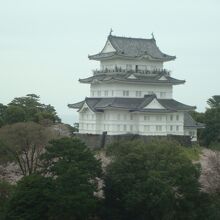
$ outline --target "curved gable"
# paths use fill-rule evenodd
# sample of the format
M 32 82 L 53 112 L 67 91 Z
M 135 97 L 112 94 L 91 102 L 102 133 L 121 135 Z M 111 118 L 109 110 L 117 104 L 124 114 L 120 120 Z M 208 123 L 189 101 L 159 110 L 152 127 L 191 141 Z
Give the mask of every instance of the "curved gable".
M 108 39 L 102 51 L 101 52 L 101 53 L 105 53 L 116 52 L 115 48 L 114 48 L 109 40 Z

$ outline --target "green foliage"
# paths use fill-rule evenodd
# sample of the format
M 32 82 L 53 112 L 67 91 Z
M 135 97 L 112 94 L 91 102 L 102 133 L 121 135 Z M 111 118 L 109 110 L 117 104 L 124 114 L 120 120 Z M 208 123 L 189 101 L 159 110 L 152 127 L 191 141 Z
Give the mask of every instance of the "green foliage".
M 213 142 L 218 143 L 220 143 L 220 107 L 216 108 L 207 109 L 205 113 L 205 121 L 206 127 L 204 130 L 203 135 L 204 143 L 207 145 L 209 145 Z
M 6 106 L 1 103 L 0 104 L 0 127 L 3 126 L 5 119 L 4 121 L 5 113 L 5 112 L 7 108 L 7 106 Z
M 55 182 L 56 189 L 54 193 L 55 202 L 52 209 L 54 213 L 51 213 L 52 219 L 86 219 L 94 214 L 98 204 L 98 199 L 93 195 L 97 190 L 97 183 L 96 178 L 101 176 L 101 166 L 100 162 L 96 159 L 91 151 L 86 147 L 84 143 L 77 139 L 65 138 L 60 139 L 56 140 L 50 142 L 50 146 L 47 147 L 45 152 L 42 156 L 43 167 L 42 172 L 48 175 L 55 176 L 54 182 Z
M 25 112 L 23 108 L 19 106 L 14 106 L 12 105 L 8 107 L 7 108 L 5 111 L 4 120 L 8 123 L 6 124 L 11 124 L 19 122 L 24 122 L 26 119 Z
M 220 142 L 212 142 L 209 146 L 210 149 L 220 151 Z
M 43 104 L 39 102 L 40 97 L 34 94 L 29 94 L 24 97 L 20 97 L 14 98 L 6 107 L 2 104 L 0 104 L 0 127 L 5 124 L 10 124 L 18 122 L 23 122 L 32 121 L 40 123 L 45 120 L 49 120 L 53 122 L 53 123 L 61 121 L 56 112 L 53 106 Z
M 207 102 L 210 108 L 206 109 L 205 113 L 191 112 L 192 117 L 197 121 L 205 124 L 205 129 L 198 130 L 198 138 L 201 145 L 204 145 L 208 147 L 211 147 L 212 143 L 215 143 L 215 145 L 219 143 L 220 143 L 220 97 L 218 94 L 207 100 Z
M 3 180 L 0 180 L 0 219 L 4 219 L 5 213 L 6 205 L 13 191 L 14 187 L 10 184 L 7 182 Z
M 99 200 L 93 195 L 97 190 L 97 185 L 96 178 L 101 176 L 101 169 L 100 162 L 96 159 L 91 151 L 81 142 L 77 139 L 63 138 L 62 139 L 51 141 L 50 146 L 47 147 L 45 152 L 42 156 L 42 163 L 43 165 L 41 174 L 46 174 L 45 176 L 39 175 L 31 175 L 23 178 L 18 184 L 15 191 L 9 200 L 6 211 L 6 220 L 34 220 L 45 219 L 58 220 L 62 219 L 69 220 L 80 220 L 91 219 L 91 217 L 96 216 Z
M 6 216 L 5 220 L 30 220 L 49 219 L 48 213 L 51 206 L 52 201 L 52 195 L 54 190 L 54 186 L 51 178 L 48 178 L 37 175 L 32 175 L 22 179 L 18 184 L 7 205 Z
M 215 95 L 213 96 L 211 97 L 213 98 L 209 98 L 207 102 L 211 109 L 212 108 L 220 108 L 220 95 Z
M 116 143 L 110 146 L 108 150 L 108 155 L 110 155 L 113 161 L 106 169 L 105 186 L 106 207 L 108 215 L 107 219 L 113 219 L 118 220 L 141 219 L 170 219 L 196 219 L 196 215 L 193 210 L 197 208 L 196 202 L 199 200 L 199 182 L 198 184 L 199 171 L 185 155 L 181 148 L 172 142 L 162 142 L 157 141 L 146 144 L 139 142 Z
M 200 156 L 202 152 L 202 148 L 198 146 L 195 146 L 191 147 L 186 147 L 188 148 L 184 147 L 183 150 L 183 152 L 186 157 L 192 161 L 198 161 L 200 158 Z

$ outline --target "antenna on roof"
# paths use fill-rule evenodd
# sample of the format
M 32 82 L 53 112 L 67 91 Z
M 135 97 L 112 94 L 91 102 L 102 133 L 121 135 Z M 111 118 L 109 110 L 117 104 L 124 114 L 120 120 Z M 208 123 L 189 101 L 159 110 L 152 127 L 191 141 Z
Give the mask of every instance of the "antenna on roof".
M 111 27 L 109 35 L 111 36 L 113 31 Z

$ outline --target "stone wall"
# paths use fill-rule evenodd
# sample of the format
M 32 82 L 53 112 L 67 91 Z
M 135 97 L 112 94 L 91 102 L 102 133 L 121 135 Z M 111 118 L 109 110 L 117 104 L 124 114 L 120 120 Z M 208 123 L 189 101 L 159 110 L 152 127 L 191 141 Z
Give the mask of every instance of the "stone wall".
M 165 136 L 150 136 L 134 135 L 130 134 L 122 135 L 107 135 L 87 134 L 82 134 L 76 133 L 75 136 L 82 140 L 87 146 L 93 149 L 98 149 L 106 146 L 115 142 L 124 141 L 140 140 L 146 143 L 150 141 L 155 139 L 164 140 L 172 140 L 176 141 L 182 145 L 188 147 L 190 147 L 192 144 L 190 136 L 171 135 Z

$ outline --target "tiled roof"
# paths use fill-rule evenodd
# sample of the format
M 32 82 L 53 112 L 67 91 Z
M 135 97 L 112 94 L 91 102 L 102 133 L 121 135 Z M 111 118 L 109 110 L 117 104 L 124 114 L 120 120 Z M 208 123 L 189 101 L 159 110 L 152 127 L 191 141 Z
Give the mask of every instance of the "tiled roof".
M 147 84 L 171 84 L 176 85 L 185 83 L 185 80 L 179 80 L 171 77 L 167 75 L 166 77 L 165 75 L 166 80 L 160 80 L 160 77 L 165 76 L 162 74 L 149 74 L 129 73 L 116 73 L 112 74 L 108 73 L 103 73 L 105 74 L 98 74 L 84 79 L 80 79 L 78 80 L 82 83 L 87 83 L 106 82 L 112 82 L 110 81 L 117 82 L 130 82 L 137 83 L 139 82 Z M 132 74 L 135 77 L 133 78 L 129 78 Z
M 149 57 L 154 60 L 164 61 L 168 61 L 173 60 L 177 57 L 173 56 L 172 56 L 162 53 L 158 47 L 157 48 L 156 42 L 154 38 L 150 39 L 132 38 L 122 37 L 109 35 L 108 39 L 116 51 L 114 52 L 105 53 L 101 52 L 95 55 L 89 56 L 90 59 L 98 60 L 108 58 L 116 55 L 117 56 L 136 58 L 145 57 L 143 56 Z
M 188 112 L 185 112 L 184 115 L 184 127 L 189 128 L 204 128 L 205 126 L 206 125 L 202 123 L 196 122 Z
M 144 98 L 119 98 L 115 97 L 111 98 L 87 98 L 82 102 L 67 105 L 71 108 L 80 109 L 83 105 L 85 103 L 94 111 L 102 111 L 106 109 L 116 108 L 131 111 L 138 111 L 159 112 L 163 112 L 184 111 L 189 111 L 195 109 L 195 107 L 193 106 L 189 106 L 179 102 L 173 99 L 159 99 L 158 100 L 155 95 L 145 95 Z M 148 105 L 153 99 L 157 99 L 157 100 L 164 108 L 165 109 L 145 109 L 144 107 Z

